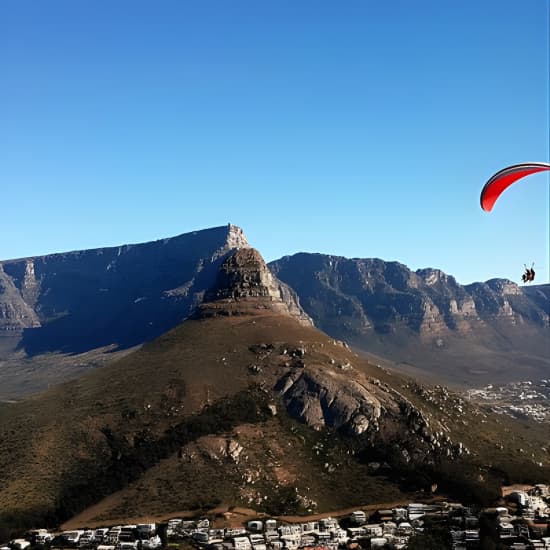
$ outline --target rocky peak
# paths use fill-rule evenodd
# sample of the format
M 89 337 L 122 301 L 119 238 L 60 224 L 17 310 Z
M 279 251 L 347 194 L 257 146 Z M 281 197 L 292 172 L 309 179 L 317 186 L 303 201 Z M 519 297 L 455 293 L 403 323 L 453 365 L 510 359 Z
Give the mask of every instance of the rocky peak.
M 420 277 L 423 281 L 425 285 L 429 286 L 433 286 L 439 284 L 443 286 L 446 285 L 454 289 L 458 286 L 455 279 L 453 277 L 438 269 L 430 268 L 424 268 L 416 271 L 416 275 Z
M 253 248 L 237 249 L 223 262 L 219 270 L 216 287 L 210 295 L 217 299 L 255 297 L 270 297 L 274 299 L 281 299 L 277 284 L 259 252 Z
M 487 280 L 486 285 L 498 294 L 505 295 L 521 295 L 522 292 L 519 286 L 515 283 L 507 279 L 495 279 Z
M 205 296 L 204 302 L 200 309 L 200 316 L 245 314 L 258 309 L 269 309 L 296 317 L 302 324 L 312 324 L 311 320 L 302 309 L 294 291 L 273 276 L 260 253 L 254 248 L 239 248 L 227 257 L 220 266 L 215 286 Z
M 222 257 L 232 250 L 246 248 L 250 248 L 250 244 L 249 244 L 242 228 L 229 223 L 226 227 L 225 245 L 219 248 L 213 255 L 212 260 L 215 260 Z
M 227 246 L 232 249 L 246 248 L 250 247 L 243 230 L 239 227 L 228 223 Z

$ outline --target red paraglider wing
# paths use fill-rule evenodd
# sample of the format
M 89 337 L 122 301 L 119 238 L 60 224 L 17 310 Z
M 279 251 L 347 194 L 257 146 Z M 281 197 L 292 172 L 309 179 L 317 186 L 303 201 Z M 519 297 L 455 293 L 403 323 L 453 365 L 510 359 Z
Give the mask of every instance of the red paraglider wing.
M 480 198 L 481 208 L 489 213 L 502 192 L 518 180 L 528 175 L 543 171 L 550 170 L 550 164 L 542 163 L 525 163 L 507 167 L 493 175 L 487 182 L 483 188 Z

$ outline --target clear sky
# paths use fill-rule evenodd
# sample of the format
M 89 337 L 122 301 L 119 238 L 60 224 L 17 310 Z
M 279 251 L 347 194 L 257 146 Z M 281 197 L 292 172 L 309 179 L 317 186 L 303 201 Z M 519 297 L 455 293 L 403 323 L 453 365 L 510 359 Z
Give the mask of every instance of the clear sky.
M 300 250 L 401 261 L 412 268 L 437 267 L 453 275 L 462 283 L 502 276 L 519 282 L 524 263 L 534 262 L 541 282 L 549 280 L 549 175 L 534 175 L 510 188 L 488 215 L 479 208 L 479 193 L 488 176 L 508 164 L 530 161 L 549 162 L 549 2 L 545 0 L 387 0 L 229 0 L 3 0 L 0 4 L 0 211 L 2 220 L 0 259 L 151 240 L 230 222 L 240 226 L 268 261 Z

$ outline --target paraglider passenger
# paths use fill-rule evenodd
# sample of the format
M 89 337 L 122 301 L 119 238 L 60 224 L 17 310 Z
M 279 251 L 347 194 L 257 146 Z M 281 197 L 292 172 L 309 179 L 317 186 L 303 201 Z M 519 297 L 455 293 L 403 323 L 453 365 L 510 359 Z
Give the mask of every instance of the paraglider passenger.
M 532 266 L 531 268 L 527 268 L 524 264 L 525 269 L 525 273 L 522 276 L 522 282 L 527 283 L 525 282 L 530 282 L 534 281 L 535 277 L 535 271 Z

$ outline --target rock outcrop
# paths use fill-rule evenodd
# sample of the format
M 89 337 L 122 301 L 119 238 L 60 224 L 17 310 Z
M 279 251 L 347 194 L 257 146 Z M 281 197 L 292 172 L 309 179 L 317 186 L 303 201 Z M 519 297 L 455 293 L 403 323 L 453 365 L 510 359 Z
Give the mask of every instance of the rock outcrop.
M 17 332 L 27 328 L 40 327 L 40 322 L 38 316 L 31 305 L 29 305 L 22 294 L 16 286 L 11 278 L 5 273 L 0 263 L 0 333 L 5 332 Z
M 260 253 L 252 248 L 238 249 L 228 256 L 220 267 L 215 285 L 205 294 L 204 302 L 199 308 L 199 316 L 246 314 L 256 310 L 268 310 L 293 316 L 301 323 L 307 325 L 312 325 L 312 321 L 300 306 L 297 296 L 289 287 L 275 278 L 271 273 Z
M 393 408 L 394 401 L 382 398 L 376 386 L 368 382 L 361 383 L 348 376 L 338 376 L 325 367 L 319 366 L 313 366 L 305 370 L 292 373 L 281 382 L 281 393 L 284 397 L 285 403 L 290 414 L 304 422 L 311 427 L 318 430 L 324 428 L 345 429 L 356 436 L 369 431 L 377 431 L 382 409 L 382 402 Z

